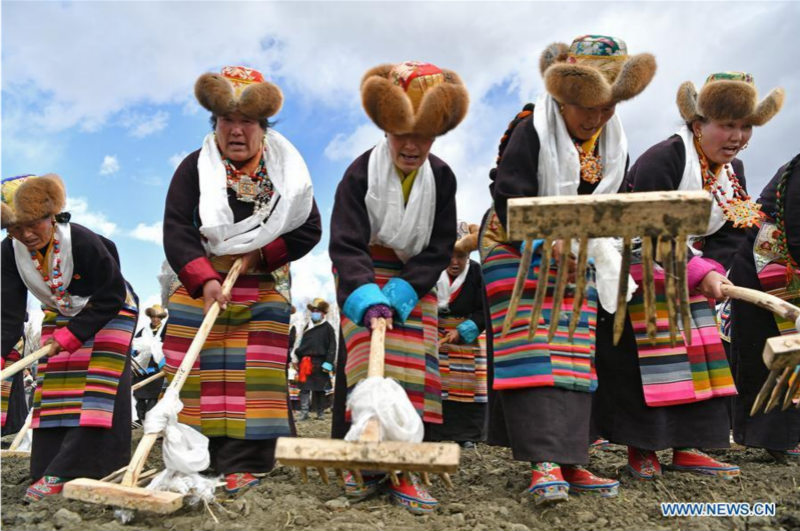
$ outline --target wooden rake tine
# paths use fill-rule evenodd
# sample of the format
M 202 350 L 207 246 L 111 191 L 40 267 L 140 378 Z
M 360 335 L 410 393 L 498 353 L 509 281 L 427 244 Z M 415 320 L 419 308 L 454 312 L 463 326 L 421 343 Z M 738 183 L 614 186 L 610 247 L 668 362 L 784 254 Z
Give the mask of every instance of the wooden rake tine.
M 791 406 L 794 396 L 800 388 L 800 364 L 794 368 L 793 375 L 790 380 L 790 384 L 783 401 L 782 407 L 782 411 L 786 410 Z
M 687 345 L 691 345 L 692 340 L 691 317 L 689 298 L 689 293 L 687 279 L 687 239 L 685 235 L 679 235 L 675 242 L 675 264 L 677 276 L 677 289 L 679 294 L 680 310 L 684 339 Z
M 780 369 L 772 369 L 770 372 L 762 387 L 756 397 L 750 411 L 750 416 L 755 416 L 761 408 L 775 385 L 776 382 L 780 373 Z
M 628 279 L 630 271 L 632 248 L 631 238 L 626 235 L 623 239 L 623 244 L 617 299 L 617 306 L 614 318 L 613 333 L 613 343 L 615 346 L 618 344 L 624 329 L 625 322 L 627 314 L 627 303 Z
M 655 288 L 654 271 L 655 266 L 654 257 L 653 238 L 645 235 L 642 239 L 642 286 L 647 334 L 651 344 L 655 344 L 657 329 L 657 312 Z
M 576 284 L 572 312 L 569 325 L 569 341 L 572 342 L 576 328 L 580 320 L 582 306 L 585 296 L 585 291 L 587 282 L 586 278 L 586 274 L 588 262 L 588 246 L 589 238 L 583 237 L 579 239 L 579 249 L 576 274 Z
M 793 370 L 793 367 L 786 367 L 783 371 L 776 383 L 775 387 L 772 391 L 770 398 L 765 407 L 764 412 L 768 413 L 777 406 L 778 403 L 781 396 L 781 392 L 786 385 Z
M 531 341 L 535 337 L 544 300 L 548 288 L 550 267 L 550 263 L 552 256 L 552 249 L 553 239 L 547 238 L 544 242 L 542 248 L 542 253 L 539 271 L 530 320 L 528 335 L 528 340 Z
M 659 248 L 661 252 L 661 257 L 665 273 L 665 295 L 667 307 L 671 346 L 675 346 L 678 334 L 677 327 L 677 309 L 676 304 L 677 294 L 675 272 L 675 264 L 673 247 L 673 243 L 670 237 L 666 236 L 659 236 Z
M 506 336 L 516 318 L 518 306 L 524 291 L 524 287 L 528 274 L 532 258 L 533 250 L 533 243 L 531 239 L 526 239 L 524 243 L 524 249 L 522 254 L 509 305 L 509 309 L 503 324 L 501 338 Z
M 562 252 L 559 262 L 557 272 L 554 297 L 550 319 L 550 324 L 548 332 L 548 343 L 552 340 L 559 326 L 561 309 L 563 302 L 567 281 L 569 265 L 569 254 L 571 253 L 572 239 L 567 237 L 563 242 Z

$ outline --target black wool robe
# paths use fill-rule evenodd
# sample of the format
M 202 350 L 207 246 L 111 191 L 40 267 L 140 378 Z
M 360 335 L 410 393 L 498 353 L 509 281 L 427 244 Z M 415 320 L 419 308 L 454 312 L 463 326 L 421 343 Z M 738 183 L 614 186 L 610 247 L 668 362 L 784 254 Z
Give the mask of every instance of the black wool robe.
M 330 375 L 321 367 L 325 363 L 329 363 L 333 367 L 336 354 L 336 335 L 332 325 L 326 321 L 310 328 L 305 331 L 295 352 L 299 366 L 304 358 L 308 356 L 311 360 L 312 370 L 305 382 L 298 383 L 299 388 L 303 391 L 326 391 L 330 386 Z
M 465 441 L 475 442 L 485 440 L 487 403 L 472 403 L 444 400 L 442 404 L 443 408 L 443 424 L 425 423 L 425 439 L 433 441 L 451 440 L 460 442 Z M 484 314 L 484 286 L 480 264 L 469 259 L 470 267 L 460 291 L 456 297 L 450 302 L 448 316 L 465 318 L 473 321 L 477 327 L 479 334 L 485 331 L 486 318 Z M 439 317 L 443 316 L 441 308 Z
M 371 226 L 365 200 L 368 187 L 368 167 L 371 149 L 359 157 L 349 166 L 337 188 L 331 219 L 331 231 L 329 254 L 337 275 L 337 300 L 341 309 L 351 293 L 363 285 L 375 282 L 374 266 L 370 251 Z M 436 194 L 435 216 L 428 246 L 405 263 L 399 277 L 411 285 L 420 299 L 435 286 L 440 274 L 448 265 L 457 233 L 456 205 L 455 201 L 456 179 L 449 165 L 431 153 L 428 158 L 433 172 Z M 340 333 L 340 344 L 336 370 L 336 384 L 334 397 L 332 437 L 343 438 L 350 425 L 345 420 L 347 392 L 347 381 L 345 373 L 347 355 L 344 338 Z
M 780 335 L 772 313 L 746 302 L 733 300 L 732 311 L 731 364 L 738 395 L 733 398 L 732 416 L 734 440 L 739 444 L 779 451 L 792 449 L 800 443 L 800 411 L 792 406 L 784 412 L 779 406 L 766 415 L 762 411 L 751 418 L 750 409 L 769 372 L 762 360 L 763 348 L 767 338 Z M 796 163 L 786 185 L 784 199 L 784 221 L 789 253 L 796 262 L 800 259 L 800 169 L 800 163 Z M 755 227 L 747 230 L 745 241 L 733 257 L 730 278 L 734 285 L 760 290 L 761 286 L 756 271 L 753 253 L 753 248 L 759 229 Z M 780 169 L 763 190 L 758 201 L 763 212 L 774 221 L 777 209 L 776 192 L 781 176 L 785 170 L 785 166 Z
M 490 325 L 486 330 L 489 386 L 489 415 L 487 440 L 490 444 L 510 447 L 515 460 L 536 462 L 553 461 L 562 464 L 584 464 L 588 462 L 588 451 L 592 397 L 590 393 L 574 391 L 553 387 L 541 387 L 496 391 L 492 391 L 493 368 L 492 329 Z M 490 187 L 493 194 L 495 212 L 503 226 L 507 227 L 506 211 L 508 199 L 522 197 L 534 197 L 539 195 L 537 174 L 540 141 L 531 115 L 521 120 L 511 133 Z M 578 189 L 578 195 L 591 194 L 598 185 L 581 180 Z M 486 323 L 492 322 L 487 313 Z M 486 312 L 490 309 L 485 301 Z
M 661 407 L 652 407 L 645 404 L 638 358 L 638 349 L 630 317 L 626 316 L 625 327 L 618 346 L 613 345 L 613 315 L 600 308 L 598 314 L 597 343 L 597 358 L 598 389 L 595 395 L 593 418 L 599 433 L 614 443 L 628 445 L 647 450 L 659 450 L 682 447 L 725 448 L 729 446 L 729 432 L 728 397 L 718 397 L 693 403 Z M 686 154 L 682 139 L 676 134 L 648 149 L 630 169 L 626 177 L 627 191 L 636 192 L 677 190 L 684 171 Z M 746 235 L 744 229 L 735 228 L 729 220 L 715 233 L 705 237 L 703 244 L 703 257 L 717 261 L 727 270 L 731 265 L 734 254 Z M 742 187 L 746 189 L 744 170 L 740 160 L 734 158 L 732 166 Z
M 130 461 L 131 423 L 130 357 L 128 357 L 120 377 L 115 398 L 111 429 L 87 427 L 35 429 L 31 453 L 31 479 L 36 480 L 44 475 L 49 475 L 72 478 L 77 477 L 100 478 L 121 467 Z M 126 283 L 120 270 L 118 252 L 113 242 L 76 223 L 70 223 L 74 265 L 73 278 L 67 290 L 73 295 L 91 297 L 91 302 L 64 327 L 78 341 L 82 343 L 91 338 L 119 313 L 126 298 Z M 6 357 L 23 333 L 27 299 L 27 289 L 17 269 L 11 239 L 7 238 L 1 244 L 2 268 L 2 356 Z M 103 448 L 101 459 L 90 451 L 96 448 Z

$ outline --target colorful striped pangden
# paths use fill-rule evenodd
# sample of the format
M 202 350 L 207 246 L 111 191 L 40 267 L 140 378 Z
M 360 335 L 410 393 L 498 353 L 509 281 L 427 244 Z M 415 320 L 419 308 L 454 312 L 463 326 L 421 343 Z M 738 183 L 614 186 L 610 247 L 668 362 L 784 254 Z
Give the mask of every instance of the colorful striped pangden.
M 197 429 L 207 436 L 252 440 L 269 439 L 291 435 L 288 418 L 286 368 L 288 345 L 290 306 L 284 297 L 274 290 L 272 284 L 264 281 L 264 275 L 241 275 L 231 291 L 231 301 L 215 322 L 200 354 L 181 391 L 180 397 L 184 405 L 178 420 Z M 170 298 L 168 308 L 170 316 L 163 348 L 168 378 L 173 377 L 203 320 L 203 299 L 192 299 L 182 285 Z M 222 269 L 217 262 L 213 262 L 217 270 Z
M 411 402 L 425 422 L 442 423 L 441 386 L 437 348 L 437 300 L 433 290 L 421 298 L 404 323 L 394 322 L 393 329 L 386 332 L 385 355 L 385 376 L 396 379 L 405 390 Z M 370 334 L 367 329 L 342 316 L 341 325 L 347 351 L 346 375 L 348 389 L 352 389 L 360 380 L 366 377 L 369 357 Z M 381 287 L 391 278 L 399 274 L 403 264 L 391 249 L 374 246 L 371 250 L 374 265 L 375 281 Z
M 783 263 L 773 263 L 766 266 L 758 275 L 761 287 L 764 292 L 771 294 L 796 306 L 800 304 L 800 292 L 788 290 L 786 267 Z M 778 328 L 781 335 L 796 334 L 795 323 L 773 313 Z M 794 273 L 800 277 L 800 270 Z
M 487 364 L 485 335 L 481 334 L 473 344 L 450 344 L 445 351 L 439 350 L 439 365 L 442 383 L 442 399 L 455 402 L 476 403 L 487 403 Z M 439 338 L 443 337 L 447 331 L 454 330 L 467 319 L 463 317 L 447 317 L 439 316 Z
M 120 380 L 124 375 L 124 370 L 137 319 L 137 311 L 129 292 L 128 301 L 116 316 L 74 353 L 63 351 L 50 358 L 42 358 L 39 363 L 37 387 L 34 395 L 32 428 L 90 427 L 111 428 L 115 398 Z M 45 343 L 57 329 L 67 325 L 71 318 L 61 315 L 52 309 L 45 309 L 42 326 L 41 343 Z
M 686 346 L 682 333 L 682 323 L 679 319 L 679 334 L 675 346 L 671 345 L 664 285 L 664 272 L 659 266 L 654 272 L 656 292 L 657 324 L 656 340 L 651 342 L 647 335 L 643 296 L 641 288 L 642 277 L 641 264 L 633 264 L 630 273 L 640 286 L 629 303 L 628 309 L 636 338 L 643 389 L 646 404 L 655 407 L 696 402 L 716 397 L 736 395 L 736 391 L 729 365 L 720 338 L 713 308 L 708 299 L 701 295 L 692 296 L 689 300 L 690 304 L 692 344 Z
M 502 328 L 509 304 L 520 261 L 520 253 L 516 246 L 499 243 L 485 248 L 482 267 L 490 310 L 493 335 L 494 377 L 493 386 L 494 390 L 551 386 L 577 391 L 591 392 L 596 389 L 597 381 L 594 360 L 597 311 L 597 296 L 593 280 L 593 270 L 589 273 L 592 277 L 587 284 L 587 293 L 581 308 L 581 314 L 573 342 L 569 342 L 568 329 L 574 294 L 574 286 L 567 286 L 558 328 L 552 342 L 547 342 L 547 337 L 552 308 L 556 268 L 551 264 L 548 288 L 542 310 L 542 315 L 533 341 L 528 341 L 528 330 L 539 270 L 540 254 L 536 253 L 525 284 L 515 320 L 505 338 L 501 337 Z

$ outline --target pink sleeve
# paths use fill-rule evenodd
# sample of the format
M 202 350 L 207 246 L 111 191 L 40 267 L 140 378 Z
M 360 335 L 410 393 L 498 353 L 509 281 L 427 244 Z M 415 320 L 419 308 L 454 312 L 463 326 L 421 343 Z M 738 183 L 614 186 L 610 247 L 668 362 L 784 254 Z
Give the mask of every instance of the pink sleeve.
M 193 298 L 198 298 L 202 293 L 203 286 L 207 280 L 215 279 L 221 282 L 223 281 L 222 277 L 212 266 L 210 260 L 206 257 L 199 257 L 186 264 L 180 272 L 178 272 L 178 276 L 182 284 Z
M 697 288 L 705 276 L 711 271 L 715 271 L 725 276 L 725 270 L 721 264 L 714 260 L 697 256 L 690 259 L 687 265 L 687 281 L 690 294 L 696 292 Z
M 76 337 L 67 327 L 62 327 L 53 332 L 53 338 L 62 348 L 70 353 L 74 352 L 82 346 L 83 342 Z

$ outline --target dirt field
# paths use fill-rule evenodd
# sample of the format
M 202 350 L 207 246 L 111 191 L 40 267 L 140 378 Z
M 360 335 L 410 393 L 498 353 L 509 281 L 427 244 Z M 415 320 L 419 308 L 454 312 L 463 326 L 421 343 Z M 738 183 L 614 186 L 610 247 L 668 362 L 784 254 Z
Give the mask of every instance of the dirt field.
M 624 447 L 613 447 L 594 454 L 591 467 L 596 473 L 621 478 L 620 497 L 611 500 L 575 495 L 569 502 L 545 509 L 535 507 L 524 492 L 528 484 L 529 474 L 524 464 L 511 461 L 507 450 L 480 445 L 477 450 L 463 452 L 460 471 L 453 478 L 456 489 L 449 491 L 437 480 L 431 492 L 441 501 L 440 509 L 432 515 L 414 516 L 402 508 L 392 505 L 385 494 L 349 506 L 338 484 L 323 485 L 313 473 L 310 484 L 302 484 L 297 470 L 277 466 L 259 486 L 231 499 L 220 493 L 217 504 L 210 506 L 219 523 L 204 506 L 186 507 L 167 517 L 138 513 L 125 526 L 117 520 L 112 509 L 59 498 L 27 506 L 20 501 L 29 482 L 27 462 L 7 460 L 2 463 L 1 521 L 3 529 L 38 530 L 230 530 L 330 530 L 353 531 L 423 530 L 522 531 L 538 529 L 674 529 L 699 530 L 800 529 L 800 463 L 776 464 L 765 452 L 757 450 L 731 450 L 717 454 L 722 458 L 740 465 L 744 474 L 741 480 L 727 482 L 689 474 L 666 472 L 662 479 L 651 482 L 636 481 L 622 472 L 626 460 Z M 777 503 L 776 517 L 665 518 L 660 515 L 659 501 L 747 502 L 767 501 Z M 300 422 L 298 427 L 303 435 L 325 437 L 328 431 L 329 414 L 325 420 Z M 150 465 L 158 467 L 160 454 L 155 450 Z M 661 462 L 670 462 L 667 451 Z

